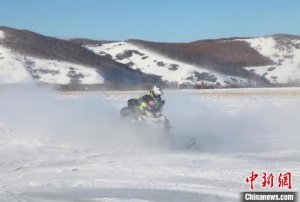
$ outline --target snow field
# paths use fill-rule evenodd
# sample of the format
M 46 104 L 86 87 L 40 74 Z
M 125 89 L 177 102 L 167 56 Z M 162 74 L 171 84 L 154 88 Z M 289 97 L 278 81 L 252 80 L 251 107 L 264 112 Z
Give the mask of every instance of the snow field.
M 214 96 L 211 91 L 165 91 L 166 106 L 164 111 L 170 120 L 176 140 L 179 141 L 191 135 L 197 138 L 198 144 L 193 150 L 182 149 L 152 148 L 140 143 L 128 145 L 132 140 L 129 134 L 116 135 L 112 133 L 117 126 L 118 110 L 125 104 L 127 99 L 142 92 L 99 92 L 83 94 L 57 94 L 46 89 L 1 88 L 0 96 L 1 100 L 0 112 L 0 200 L 11 201 L 74 201 L 78 200 L 99 201 L 226 201 L 239 201 L 240 192 L 249 190 L 249 184 L 245 183 L 245 179 L 253 170 L 259 173 L 265 172 L 277 174 L 291 171 L 293 175 L 293 190 L 298 192 L 300 179 L 300 164 L 298 115 L 299 95 L 291 96 L 276 96 L 274 92 L 270 95 L 263 96 L 258 93 L 263 89 L 223 90 L 223 94 L 235 94 L 235 96 Z M 259 178 L 255 184 L 255 190 L 267 191 L 260 186 L 261 181 Z M 241 95 L 237 91 L 250 92 L 250 97 L 246 93 Z

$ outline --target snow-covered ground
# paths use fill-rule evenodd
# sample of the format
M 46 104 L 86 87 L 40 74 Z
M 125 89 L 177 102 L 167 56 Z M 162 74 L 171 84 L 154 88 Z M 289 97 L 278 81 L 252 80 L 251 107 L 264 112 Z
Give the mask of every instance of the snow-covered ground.
M 89 49 L 100 55 L 104 56 L 108 56 L 116 61 L 124 64 L 128 64 L 131 68 L 140 70 L 145 73 L 150 74 L 161 76 L 162 80 L 170 82 L 187 83 L 187 82 L 196 84 L 194 83 L 204 82 L 208 84 L 214 84 L 218 83 L 223 86 L 230 84 L 245 84 L 249 81 L 247 79 L 225 75 L 217 72 L 211 71 L 207 69 L 189 64 L 170 58 L 164 56 L 155 52 L 139 47 L 128 42 L 115 42 L 113 43 L 102 44 L 101 46 L 85 46 Z M 214 82 L 213 79 L 201 79 L 201 81 L 198 81 L 194 73 L 194 72 L 198 72 L 200 74 L 206 74 L 217 79 Z
M 263 66 L 255 67 L 246 67 L 247 70 L 253 71 L 258 74 L 265 77 L 269 80 L 274 83 L 299 83 L 300 79 L 300 39 L 288 39 L 290 38 L 275 39 L 274 36 L 267 36 L 265 37 L 261 37 L 250 39 L 243 40 L 249 43 L 251 47 L 255 49 L 261 54 L 271 59 L 275 63 L 272 65 Z
M 276 177 L 280 173 L 292 172 L 292 190 L 299 191 L 300 176 L 299 117 L 300 89 L 262 89 L 210 90 L 198 91 L 194 90 L 170 91 L 165 93 L 166 105 L 164 110 L 172 125 L 175 140 L 180 143 L 192 136 L 197 139 L 197 145 L 192 149 L 179 148 L 171 149 L 157 143 L 158 147 L 148 145 L 138 134 L 125 133 L 119 126 L 118 110 L 125 104 L 127 99 L 140 94 L 142 92 L 121 92 L 73 93 L 58 93 L 45 88 L 29 87 L 1 86 L 0 94 L 0 201 L 177 201 L 239 201 L 240 192 L 250 190 L 250 186 L 245 181 L 252 170 L 262 175 L 262 172 L 273 173 Z M 261 179 L 256 179 L 255 190 L 271 191 L 261 187 Z M 277 180 L 272 190 L 277 190 Z M 287 187 L 278 190 L 287 191 Z

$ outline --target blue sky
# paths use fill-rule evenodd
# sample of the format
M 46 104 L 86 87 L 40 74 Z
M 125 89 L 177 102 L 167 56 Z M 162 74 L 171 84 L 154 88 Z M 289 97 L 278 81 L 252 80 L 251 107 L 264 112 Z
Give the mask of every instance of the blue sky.
M 0 0 L 0 25 L 24 29 L 28 29 L 43 34 L 67 39 L 77 37 L 82 37 L 95 39 L 114 40 L 120 40 L 136 38 L 140 39 L 156 41 L 166 41 L 183 42 L 201 39 L 240 36 L 258 36 L 276 33 L 284 33 L 300 35 L 300 0 Z

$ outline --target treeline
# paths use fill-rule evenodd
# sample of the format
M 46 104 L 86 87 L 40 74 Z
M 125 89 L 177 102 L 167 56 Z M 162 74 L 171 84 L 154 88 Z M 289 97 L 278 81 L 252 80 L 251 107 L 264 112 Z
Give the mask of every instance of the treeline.
M 117 41 L 101 40 L 94 40 L 82 38 L 73 38 L 75 39 L 71 39 L 68 41 L 76 45 L 83 46 L 88 45 L 97 46 L 101 46 L 102 44 L 111 43 L 117 42 Z
M 151 89 L 152 88 L 154 84 L 153 83 L 133 84 L 115 83 L 109 82 L 105 82 L 107 83 L 99 84 L 76 84 L 76 83 L 60 85 L 52 85 L 51 86 L 60 91 L 107 91 L 118 90 L 122 91 L 131 90 L 143 90 L 147 91 Z M 166 89 L 175 89 L 176 87 L 177 86 L 173 86 L 164 84 L 158 84 L 162 87 Z M 51 84 L 40 84 L 43 85 L 49 85 Z
M 42 85 L 49 85 L 60 91 L 112 91 L 117 90 L 121 91 L 132 90 L 142 90 L 146 91 L 150 90 L 153 86 L 153 83 L 135 84 L 112 83 L 96 84 L 85 84 L 75 83 L 72 83 L 68 84 L 61 85 L 39 84 Z M 186 83 L 179 84 L 177 83 L 168 83 L 158 84 L 164 89 L 210 89 L 231 88 L 237 88 L 254 87 L 258 87 L 250 84 L 248 85 L 234 84 L 230 84 L 226 86 L 221 86 L 216 84 L 212 84 L 203 82 L 200 82 L 196 84 Z M 272 85 L 271 85 L 267 87 L 272 87 Z M 262 86 L 260 87 L 264 87 L 266 86 Z M 280 87 L 282 86 L 277 86 Z

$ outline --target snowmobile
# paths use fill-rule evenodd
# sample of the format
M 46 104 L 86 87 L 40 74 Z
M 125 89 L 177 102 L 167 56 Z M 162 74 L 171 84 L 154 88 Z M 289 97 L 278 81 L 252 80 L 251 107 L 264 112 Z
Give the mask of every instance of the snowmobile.
M 160 112 L 153 113 L 149 111 L 144 111 L 142 114 L 138 108 L 138 107 L 124 107 L 120 110 L 120 114 L 122 118 L 130 121 L 133 125 L 135 129 L 138 129 L 139 133 L 140 133 L 147 136 L 155 138 L 161 141 L 165 141 L 168 142 L 172 147 L 174 143 L 173 136 L 170 130 L 171 128 L 168 120 L 165 115 L 164 115 Z
M 120 111 L 121 118 L 126 120 L 130 122 L 134 127 L 140 134 L 145 136 L 148 140 L 152 138 L 174 149 L 192 149 L 198 143 L 194 137 L 190 137 L 182 142 L 176 142 L 173 134 L 171 131 L 172 128 L 166 116 L 159 112 L 153 113 L 146 111 L 143 113 L 139 113 L 139 109 L 127 107 L 123 107 Z M 150 144 L 151 140 L 148 143 Z
M 148 111 L 144 111 L 143 113 L 139 113 L 138 110 L 139 109 L 130 109 L 129 107 L 125 107 L 120 110 L 121 117 L 130 117 L 132 121 L 136 122 L 140 122 L 148 125 L 154 128 L 159 128 L 163 129 L 167 131 L 170 129 L 169 122 L 165 115 L 164 115 L 160 112 L 153 113 Z

